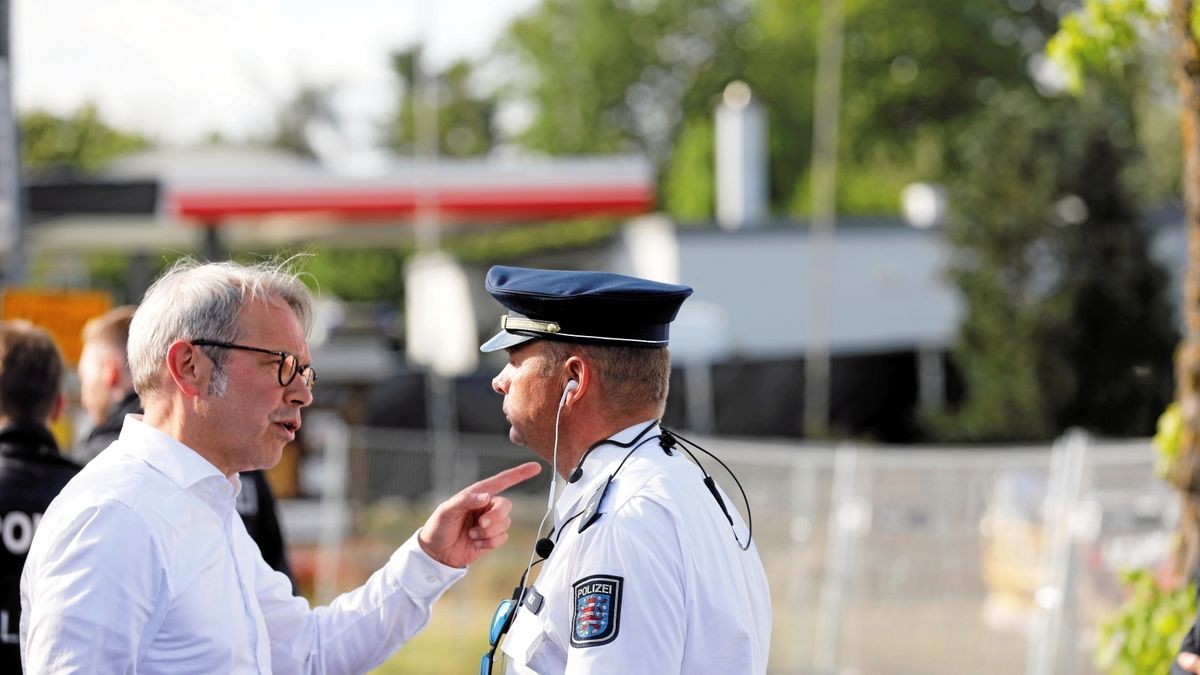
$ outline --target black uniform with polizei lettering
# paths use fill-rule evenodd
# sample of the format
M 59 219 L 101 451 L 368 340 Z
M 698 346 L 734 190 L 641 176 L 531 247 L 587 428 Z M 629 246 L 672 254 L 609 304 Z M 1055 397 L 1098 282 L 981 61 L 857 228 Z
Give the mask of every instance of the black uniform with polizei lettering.
M 81 468 L 78 464 L 60 455 L 54 438 L 44 426 L 34 423 L 19 423 L 0 429 L 0 673 L 21 673 L 21 664 L 19 647 L 20 577 L 34 532 L 45 510 L 66 484 Z

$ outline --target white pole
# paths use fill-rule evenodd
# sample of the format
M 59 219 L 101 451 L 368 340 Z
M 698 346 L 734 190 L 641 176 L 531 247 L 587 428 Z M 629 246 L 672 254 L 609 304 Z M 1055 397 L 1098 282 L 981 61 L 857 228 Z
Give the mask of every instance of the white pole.
M 838 124 L 843 46 L 843 17 L 842 0 L 822 0 L 821 34 L 816 77 L 816 95 L 814 103 L 814 132 L 812 174 L 812 195 L 813 209 L 810 244 L 810 281 L 808 291 L 810 295 L 809 339 L 805 359 L 805 435 L 809 437 L 825 435 L 830 425 L 830 326 L 832 319 L 831 292 L 831 261 L 836 223 L 836 180 Z

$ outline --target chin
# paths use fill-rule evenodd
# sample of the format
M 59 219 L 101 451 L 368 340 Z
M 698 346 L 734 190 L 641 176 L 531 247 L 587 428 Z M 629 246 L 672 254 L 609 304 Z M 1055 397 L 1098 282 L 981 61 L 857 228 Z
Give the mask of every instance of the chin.
M 282 446 L 273 450 L 269 455 L 264 458 L 265 464 L 257 468 L 265 470 L 275 467 L 281 460 L 282 456 Z

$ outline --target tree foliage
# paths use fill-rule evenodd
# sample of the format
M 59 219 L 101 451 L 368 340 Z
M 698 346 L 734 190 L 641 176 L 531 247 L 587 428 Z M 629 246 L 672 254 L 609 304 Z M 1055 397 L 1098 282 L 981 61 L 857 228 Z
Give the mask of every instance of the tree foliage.
M 312 160 L 318 156 L 312 144 L 311 135 L 314 125 L 321 124 L 337 125 L 338 117 L 332 103 L 333 87 L 313 84 L 307 84 L 300 87 L 284 105 L 277 111 L 274 128 L 266 144 Z
M 1168 10 L 1159 14 L 1144 0 L 1086 0 L 1082 9 L 1066 18 L 1048 51 L 1069 74 L 1068 81 L 1077 92 L 1098 81 L 1126 75 L 1127 64 L 1138 63 L 1140 55 L 1170 30 L 1174 55 L 1172 72 L 1177 94 L 1183 174 L 1183 199 L 1187 234 L 1190 242 L 1187 268 L 1184 275 L 1182 310 L 1186 332 L 1175 354 L 1179 421 L 1178 451 L 1168 478 L 1182 493 L 1179 545 L 1175 555 L 1176 571 L 1191 576 L 1200 558 L 1200 260 L 1195 242 L 1200 241 L 1200 6 L 1190 0 L 1171 0 Z
M 1171 668 L 1176 653 L 1196 613 L 1196 588 L 1193 583 L 1174 590 L 1165 590 L 1159 586 L 1152 574 L 1143 570 L 1122 572 L 1122 582 L 1129 592 L 1129 599 L 1117 612 L 1103 620 L 1098 629 L 1095 663 L 1100 672 L 1106 675 L 1140 675 L 1148 673 L 1167 673 Z
M 1125 183 L 1138 157 L 1131 133 L 1131 110 L 1126 100 L 1097 94 L 1086 99 L 1046 99 L 1027 87 L 1002 93 L 988 111 L 962 130 L 948 159 L 953 215 L 944 232 L 955 253 L 950 275 L 965 297 L 968 309 L 953 356 L 965 382 L 966 400 L 954 414 L 933 420 L 942 437 L 978 440 L 1020 440 L 1052 437 L 1072 425 L 1112 435 L 1147 434 L 1171 394 L 1171 346 L 1176 338 L 1170 307 L 1165 300 L 1166 275 L 1148 258 L 1148 233 L 1138 225 L 1140 207 Z
M 512 24 L 504 47 L 520 66 L 508 94 L 533 103 L 537 116 L 517 140 L 526 147 L 554 154 L 578 154 L 642 152 L 661 166 L 670 154 L 676 135 L 689 111 L 711 106 L 711 98 L 742 71 L 743 53 L 734 38 L 746 21 L 746 3 L 732 0 L 545 0 L 533 12 Z
M 28 169 L 42 172 L 58 169 L 68 169 L 89 173 L 94 172 L 116 157 L 149 147 L 150 141 L 141 134 L 119 130 L 108 124 L 93 104 L 86 104 L 67 117 L 40 110 L 31 111 L 20 116 L 20 148 L 22 164 Z
M 476 69 L 469 61 L 458 60 L 441 72 L 430 76 L 430 83 L 434 91 L 437 125 L 437 148 L 440 155 L 451 157 L 470 157 L 483 155 L 492 150 L 497 141 L 494 129 L 496 105 L 493 95 L 478 92 L 474 82 Z M 395 111 L 387 126 L 384 145 L 402 154 L 409 155 L 417 154 L 415 106 L 424 104 L 413 99 L 417 94 L 417 69 L 421 52 L 419 47 L 393 53 L 392 68 L 399 86 Z
M 1063 70 L 1068 90 L 1081 92 L 1089 73 L 1119 79 L 1123 77 L 1128 69 L 1137 65 L 1143 30 L 1164 23 L 1165 15 L 1151 10 L 1146 0 L 1087 0 L 1081 9 L 1063 18 L 1056 33 L 1047 46 L 1047 53 Z
M 687 218 L 711 215 L 712 205 L 695 196 L 712 185 L 711 151 L 695 137 L 711 124 L 713 110 L 725 85 L 736 78 L 747 81 L 768 110 L 770 190 L 774 211 L 804 218 L 809 213 L 808 176 L 812 147 L 812 118 L 820 3 L 807 0 L 759 0 L 753 3 L 724 0 L 546 0 L 509 29 L 504 50 L 520 67 L 503 95 L 533 104 L 534 120 L 516 139 L 526 147 L 554 154 L 643 152 L 662 169 L 664 207 Z M 970 0 L 846 0 L 839 164 L 838 209 L 844 213 L 897 212 L 902 185 L 937 173 L 950 136 L 1002 89 L 1027 80 L 1026 57 L 1040 49 L 1055 24 L 1055 2 Z

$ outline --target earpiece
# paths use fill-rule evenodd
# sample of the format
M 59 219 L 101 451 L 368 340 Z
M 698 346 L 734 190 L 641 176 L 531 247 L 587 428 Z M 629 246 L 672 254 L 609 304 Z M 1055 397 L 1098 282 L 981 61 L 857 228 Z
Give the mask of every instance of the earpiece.
M 569 393 L 577 389 L 579 385 L 577 381 L 572 379 L 568 381 L 564 389 L 559 405 L 560 409 L 565 404 L 565 400 Z

